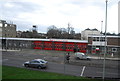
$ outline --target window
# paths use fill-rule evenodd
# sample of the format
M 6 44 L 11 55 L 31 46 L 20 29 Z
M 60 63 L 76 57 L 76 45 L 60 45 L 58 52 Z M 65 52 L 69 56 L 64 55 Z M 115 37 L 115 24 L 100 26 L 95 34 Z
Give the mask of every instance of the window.
M 96 41 L 96 38 L 94 36 L 93 41 Z
M 4 24 L 0 23 L 0 27 L 4 26 L 2 25 Z
M 29 63 L 39 63 L 39 61 L 32 61 Z
M 34 61 L 34 63 L 41 63 L 38 61 Z
M 101 41 L 105 41 L 105 37 L 103 37 L 102 36 Z
M 39 61 L 42 63 L 44 63 L 44 61 Z
M 7 27 L 7 24 L 5 24 L 5 27 Z
M 98 40 L 95 41 L 99 41 L 99 37 L 95 38 Z
M 112 52 L 117 52 L 117 48 L 112 48 Z

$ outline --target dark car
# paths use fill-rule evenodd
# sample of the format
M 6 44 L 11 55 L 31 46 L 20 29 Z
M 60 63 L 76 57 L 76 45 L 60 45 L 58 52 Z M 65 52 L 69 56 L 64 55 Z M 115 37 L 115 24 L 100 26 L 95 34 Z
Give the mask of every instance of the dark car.
M 35 68 L 42 69 L 47 67 L 47 64 L 48 62 L 42 59 L 33 59 L 35 60 L 28 61 L 23 64 L 23 66 L 27 67 L 31 67 Z

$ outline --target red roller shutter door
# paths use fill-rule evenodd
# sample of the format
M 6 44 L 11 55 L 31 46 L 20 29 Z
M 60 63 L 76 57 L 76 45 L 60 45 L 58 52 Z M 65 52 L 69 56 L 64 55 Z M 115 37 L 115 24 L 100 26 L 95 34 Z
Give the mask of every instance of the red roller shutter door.
M 74 43 L 65 43 L 66 47 L 66 51 L 73 51 L 74 47 Z
M 48 41 L 44 41 L 44 50 L 52 50 L 52 42 Z
M 43 43 L 42 45 L 42 41 L 34 41 L 34 49 L 42 49 Z
M 77 47 L 80 51 L 81 52 L 86 53 L 87 44 L 85 43 L 77 43 Z
M 62 51 L 63 49 L 63 42 L 54 42 L 55 46 L 55 50 L 59 50 Z

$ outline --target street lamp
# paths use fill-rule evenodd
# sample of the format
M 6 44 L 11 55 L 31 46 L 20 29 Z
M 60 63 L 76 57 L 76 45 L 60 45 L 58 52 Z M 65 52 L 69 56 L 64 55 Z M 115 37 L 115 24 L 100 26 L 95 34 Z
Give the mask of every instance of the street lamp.
M 107 40 L 106 36 L 107 26 L 107 6 L 108 0 L 104 1 L 106 2 L 106 7 L 105 20 L 105 47 L 104 45 L 105 49 L 104 55 L 103 68 L 103 78 L 102 76 L 103 80 L 104 81 L 105 77 L 105 65 L 106 53 L 107 53 L 106 50 Z
M 101 23 L 101 34 L 102 34 L 103 22 L 102 20 Z
M 103 25 L 103 21 L 101 21 L 101 32 L 100 43 L 100 58 L 101 60 L 102 48 L 102 39 L 103 41 L 102 35 L 102 31 Z
M 0 42 L 1 42 L 1 46 L 3 51 L 3 25 L 1 20 L 0 22 L 0 27 L 1 27 L 0 31 L 2 39 Z
M 5 32 L 5 49 L 7 52 L 7 37 L 6 39 L 7 35 L 6 32 L 7 34 L 7 25 L 6 22 L 4 27 L 5 31 L 4 34 Z

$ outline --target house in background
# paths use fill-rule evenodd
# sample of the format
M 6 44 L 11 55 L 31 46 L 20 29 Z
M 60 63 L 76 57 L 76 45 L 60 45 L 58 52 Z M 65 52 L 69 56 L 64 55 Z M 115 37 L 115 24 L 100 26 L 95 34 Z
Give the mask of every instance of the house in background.
M 16 37 L 17 33 L 16 35 L 16 25 L 12 23 L 12 24 L 7 23 L 5 20 L 0 20 L 0 37 Z
M 88 35 L 100 35 L 100 30 L 99 32 L 96 28 L 94 29 L 90 29 L 89 28 L 85 29 L 85 30 L 81 32 L 81 39 L 84 40 L 88 40 Z

